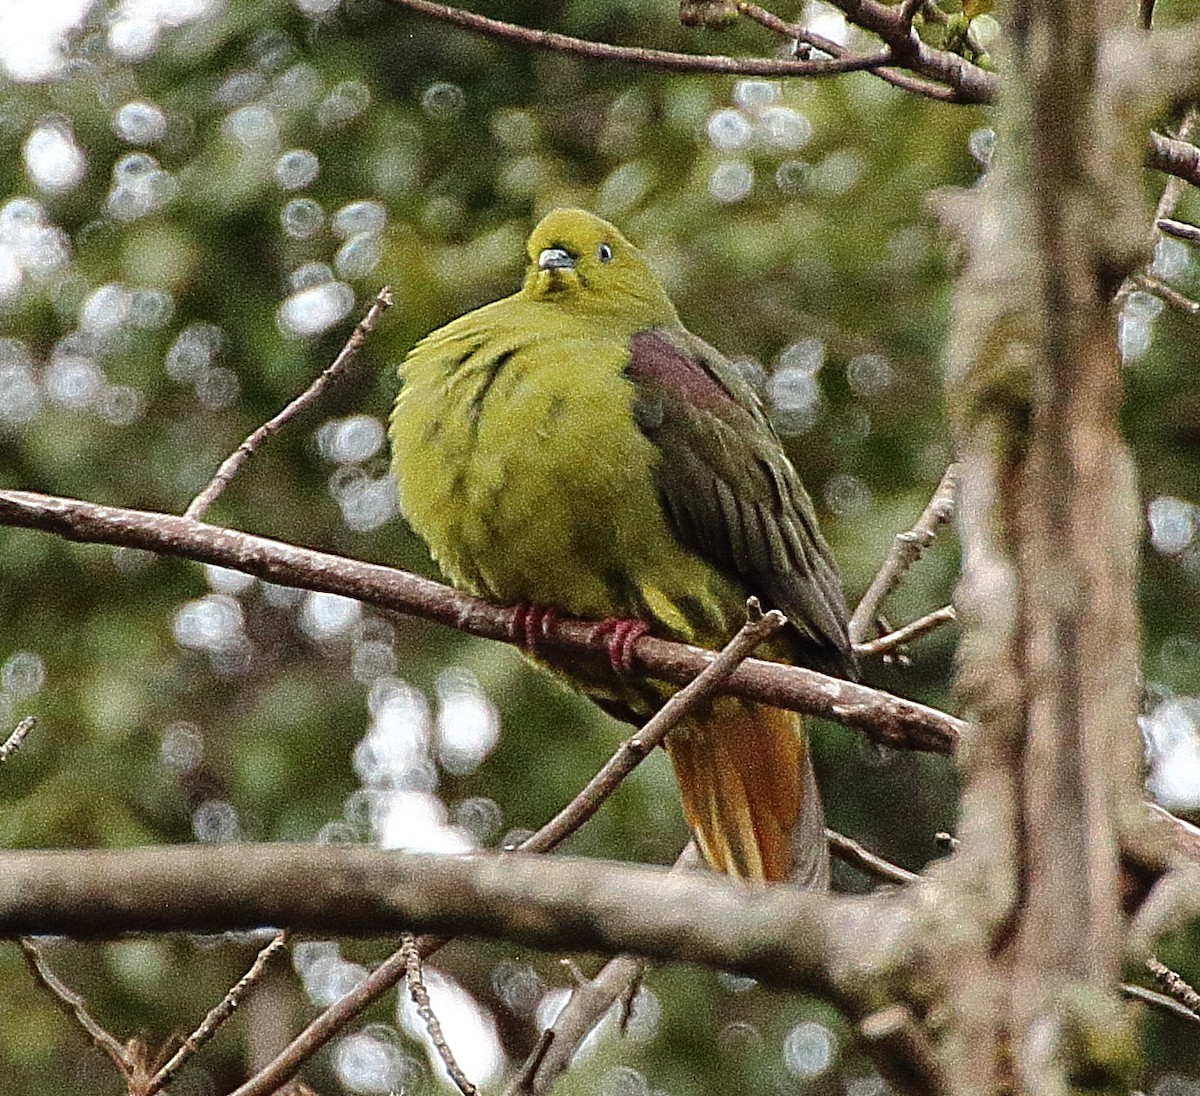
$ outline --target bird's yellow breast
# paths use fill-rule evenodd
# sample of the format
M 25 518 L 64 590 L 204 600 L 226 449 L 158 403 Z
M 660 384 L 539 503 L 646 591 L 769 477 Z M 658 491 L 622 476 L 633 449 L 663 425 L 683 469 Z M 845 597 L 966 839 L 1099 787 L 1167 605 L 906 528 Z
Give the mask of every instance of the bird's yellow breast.
M 501 603 L 539 602 L 579 617 L 638 616 L 658 625 L 657 630 L 691 641 L 719 641 L 740 613 L 741 599 L 722 576 L 680 545 L 668 529 L 650 474 L 658 452 L 636 427 L 633 414 L 634 387 L 624 372 L 629 346 L 620 337 L 545 328 L 545 307 L 511 298 L 470 314 L 434 333 L 415 348 L 401 369 L 402 387 L 391 422 L 395 472 L 404 514 L 453 584 Z

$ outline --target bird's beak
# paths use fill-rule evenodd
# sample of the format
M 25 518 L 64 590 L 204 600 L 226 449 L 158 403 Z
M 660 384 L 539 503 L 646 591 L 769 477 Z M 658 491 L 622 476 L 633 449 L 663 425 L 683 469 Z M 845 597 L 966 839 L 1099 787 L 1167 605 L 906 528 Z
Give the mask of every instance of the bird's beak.
M 570 270 L 575 268 L 575 260 L 568 251 L 560 247 L 553 247 L 542 250 L 539 255 L 537 265 L 539 270 Z

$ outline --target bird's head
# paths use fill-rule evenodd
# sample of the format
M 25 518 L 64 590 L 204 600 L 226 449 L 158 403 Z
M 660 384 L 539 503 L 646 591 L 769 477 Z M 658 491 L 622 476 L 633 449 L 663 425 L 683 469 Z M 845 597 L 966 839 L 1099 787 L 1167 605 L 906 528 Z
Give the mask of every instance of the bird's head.
M 561 209 L 549 213 L 532 232 L 527 245 L 528 269 L 522 292 L 528 298 L 555 304 L 571 311 L 628 322 L 631 331 L 650 326 L 668 326 L 679 322 L 673 306 L 639 251 L 614 226 L 585 210 Z

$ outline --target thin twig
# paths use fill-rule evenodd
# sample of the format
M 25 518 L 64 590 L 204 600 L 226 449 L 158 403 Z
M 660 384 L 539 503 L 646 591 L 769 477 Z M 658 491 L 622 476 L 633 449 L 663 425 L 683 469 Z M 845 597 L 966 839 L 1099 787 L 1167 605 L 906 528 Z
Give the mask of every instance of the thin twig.
M 947 605 L 923 616 L 877 639 L 856 644 L 854 649 L 857 654 L 863 657 L 869 657 L 889 653 L 898 647 L 909 643 L 944 624 L 954 622 L 957 618 L 953 606 Z
M 896 535 L 890 552 L 852 615 L 849 627 L 851 640 L 857 645 L 864 641 L 877 616 L 884 601 L 909 569 L 932 543 L 939 526 L 949 520 L 953 513 L 955 498 L 957 466 L 952 463 L 946 470 L 925 509 L 911 530 Z
M 33 730 L 37 723 L 37 718 L 33 716 L 27 716 L 18 723 L 12 732 L 0 747 L 0 764 L 6 762 L 19 751 L 29 733 Z
M 920 876 L 869 851 L 858 842 L 835 831 L 827 828 L 825 834 L 831 855 L 867 874 L 890 884 L 905 886 L 920 882 Z
M 747 601 L 748 619 L 735 636 L 694 680 L 671 696 L 659 711 L 640 729 L 626 740 L 569 804 L 537 832 L 518 847 L 524 852 L 547 852 L 590 818 L 619 785 L 667 736 L 685 716 L 714 694 L 718 686 L 763 642 L 786 624 L 786 616 L 777 610 L 763 612 L 756 597 Z
M 858 55 L 808 61 L 790 59 L 689 54 L 639 47 L 625 47 L 526 27 L 489 18 L 467 10 L 427 0 L 389 0 L 394 4 L 488 37 L 587 59 L 646 66 L 669 71 L 733 75 L 820 77 L 874 69 L 894 61 L 889 48 L 870 56 Z
M 1200 314 L 1200 303 L 1179 292 L 1162 280 L 1150 274 L 1140 271 L 1131 275 L 1131 279 L 1136 285 L 1155 296 L 1172 307 L 1189 315 L 1195 315 Z
M 17 940 L 33 978 L 53 999 L 61 1010 L 74 1021 L 88 1036 L 94 1045 L 108 1055 L 125 1079 L 129 1079 L 135 1064 L 124 1046 L 91 1016 L 82 997 L 59 979 L 49 967 L 36 944 L 27 936 Z
M 1156 226 L 1165 234 L 1194 244 L 1200 244 L 1200 227 L 1166 217 L 1160 217 L 1156 222 Z
M 666 736 L 679 719 L 710 696 L 762 642 L 785 624 L 787 619 L 775 609 L 763 615 L 755 599 L 748 600 L 748 620 L 724 649 L 690 682 L 673 695 L 653 718 L 621 745 L 606 764 L 564 809 L 518 846 L 517 852 L 549 852 L 588 820 L 619 784 Z M 229 1096 L 267 1096 L 291 1077 L 314 1054 L 360 1012 L 407 975 L 408 959 L 402 947 L 381 963 L 367 977 L 307 1026 L 278 1056 Z M 414 941 L 419 954 L 427 958 L 450 938 L 429 934 Z
M 173 1055 L 156 1073 L 140 1096 L 153 1096 L 168 1084 L 192 1055 L 213 1037 L 219 1029 L 233 1014 L 247 994 L 262 978 L 271 959 L 288 944 L 289 936 L 286 930 L 278 933 L 258 954 L 246 974 L 228 991 L 223 999 L 207 1014 L 202 1022 L 183 1042 Z
M 464 1096 L 479 1096 L 479 1090 L 464 1074 L 446 1040 L 440 1022 L 432 1008 L 427 988 L 423 981 L 421 967 L 421 954 L 413 935 L 407 933 L 402 936 L 401 951 L 404 957 L 406 982 L 410 996 L 434 1046 L 442 1060 L 448 1075 Z
M 838 58 L 850 55 L 850 51 L 842 45 L 797 25 L 788 24 L 777 16 L 756 4 L 742 1 L 738 6 L 739 12 L 765 28 L 784 38 L 819 49 L 833 57 Z M 951 101 L 957 98 L 957 92 L 951 87 L 919 78 L 897 68 L 883 66 L 873 70 L 873 74 L 895 87 L 939 101 Z
M 575 983 L 570 997 L 534 1048 L 506 1090 L 504 1096 L 540 1096 L 550 1090 L 556 1081 L 569 1066 L 578 1048 L 616 1002 L 623 1001 L 622 1030 L 624 1034 L 632 1010 L 633 1002 L 647 965 L 645 959 L 630 955 L 621 955 L 609 960 L 591 980 L 585 977 L 572 959 L 562 960 Z M 695 870 L 701 863 L 694 842 L 689 842 L 674 864 L 672 871 Z
M 1185 980 L 1177 973 L 1164 964 L 1153 955 L 1144 960 L 1146 967 L 1172 998 L 1200 1018 L 1200 994 Z
M 251 457 L 267 438 L 278 432 L 288 422 L 320 397 L 329 384 L 345 372 L 384 312 L 394 304 L 390 288 L 385 286 L 378 294 L 368 311 L 359 322 L 335 359 L 313 382 L 307 389 L 271 419 L 254 430 L 221 465 L 212 480 L 189 504 L 184 513 L 185 517 L 200 520 L 211 505 L 220 495 L 245 462 Z
M 1126 983 L 1120 986 L 1121 992 L 1126 996 L 1139 1000 L 1170 1013 L 1194 1024 L 1200 1024 L 1200 1016 L 1168 996 L 1135 984 Z

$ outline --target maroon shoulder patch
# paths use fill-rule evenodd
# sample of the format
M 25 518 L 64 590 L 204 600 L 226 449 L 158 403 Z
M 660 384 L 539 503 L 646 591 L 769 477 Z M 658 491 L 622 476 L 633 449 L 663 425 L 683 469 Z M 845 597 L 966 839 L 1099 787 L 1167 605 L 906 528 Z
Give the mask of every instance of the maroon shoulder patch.
M 652 329 L 636 333 L 630 340 L 630 360 L 625 373 L 637 384 L 644 384 L 677 394 L 694 406 L 712 409 L 734 402 L 728 392 L 705 368 L 703 364 L 680 349 L 662 332 Z

